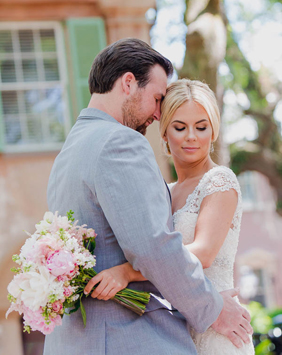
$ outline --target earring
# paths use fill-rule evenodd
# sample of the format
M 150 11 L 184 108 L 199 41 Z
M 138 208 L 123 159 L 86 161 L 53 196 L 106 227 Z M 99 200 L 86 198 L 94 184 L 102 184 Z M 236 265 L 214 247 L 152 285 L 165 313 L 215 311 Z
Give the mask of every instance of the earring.
M 170 148 L 168 142 L 166 142 L 166 147 L 168 155 L 169 154 L 171 154 Z
M 210 148 L 210 153 L 213 153 L 214 151 L 214 146 L 212 142 Z

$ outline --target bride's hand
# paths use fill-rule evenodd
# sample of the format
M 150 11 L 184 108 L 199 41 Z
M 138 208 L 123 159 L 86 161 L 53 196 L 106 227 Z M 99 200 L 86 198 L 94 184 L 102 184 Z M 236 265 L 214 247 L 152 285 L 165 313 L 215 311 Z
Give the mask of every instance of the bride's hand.
M 127 272 L 127 268 L 126 264 L 122 264 L 102 271 L 95 276 L 89 281 L 84 290 L 84 293 L 87 294 L 91 291 L 93 287 L 99 283 L 99 284 L 91 294 L 91 297 L 106 301 L 114 297 L 117 292 L 123 289 L 128 285 L 129 281 L 129 276 Z

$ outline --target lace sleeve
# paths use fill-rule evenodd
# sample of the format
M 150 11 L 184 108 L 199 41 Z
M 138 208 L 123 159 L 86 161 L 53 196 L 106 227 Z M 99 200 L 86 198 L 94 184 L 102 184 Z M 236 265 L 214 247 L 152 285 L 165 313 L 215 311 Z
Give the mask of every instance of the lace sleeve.
M 239 183 L 235 175 L 232 170 L 228 168 L 223 166 L 219 166 L 212 169 L 204 175 L 204 176 L 197 187 L 194 195 L 190 205 L 190 211 L 194 213 L 198 213 L 202 202 L 205 197 L 212 194 L 216 192 L 223 192 L 228 190 L 233 189 L 237 192 L 238 196 L 238 201 L 236 211 L 234 215 L 233 222 L 233 229 L 239 228 L 241 219 L 242 211 L 242 200 L 240 188 Z
M 218 169 L 214 168 L 214 170 L 210 170 L 211 174 L 209 174 L 203 183 L 200 189 L 201 189 L 202 198 L 203 198 L 213 193 L 221 191 L 222 192 L 230 190 L 231 189 L 233 189 L 239 194 L 237 195 L 241 194 L 240 189 L 240 187 L 237 179 L 236 176 L 231 169 L 224 167 L 218 167 Z

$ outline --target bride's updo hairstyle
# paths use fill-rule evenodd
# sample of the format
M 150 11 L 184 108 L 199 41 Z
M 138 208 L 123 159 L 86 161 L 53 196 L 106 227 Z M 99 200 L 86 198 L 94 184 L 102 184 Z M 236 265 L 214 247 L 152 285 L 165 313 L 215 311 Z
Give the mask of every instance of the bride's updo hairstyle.
M 220 114 L 217 102 L 215 96 L 213 92 L 208 85 L 200 81 L 194 80 L 185 79 L 181 79 L 172 83 L 167 87 L 166 94 L 161 106 L 160 133 L 163 139 L 168 126 L 174 114 L 179 107 L 186 102 L 193 101 L 197 103 L 203 107 L 207 113 L 211 124 L 212 130 L 212 143 L 218 138 L 220 125 Z

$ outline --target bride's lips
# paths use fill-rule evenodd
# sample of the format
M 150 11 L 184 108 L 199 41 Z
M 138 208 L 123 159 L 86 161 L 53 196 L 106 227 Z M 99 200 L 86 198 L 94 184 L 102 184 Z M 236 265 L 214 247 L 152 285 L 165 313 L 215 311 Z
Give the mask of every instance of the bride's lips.
M 196 147 L 182 147 L 183 150 L 187 152 L 194 152 L 198 150 L 200 148 Z

